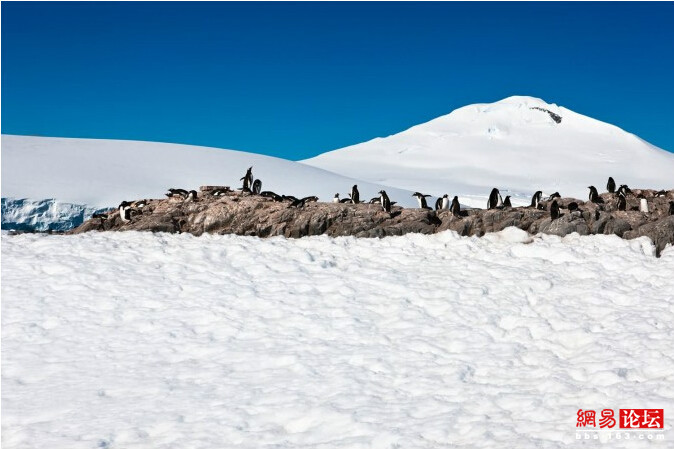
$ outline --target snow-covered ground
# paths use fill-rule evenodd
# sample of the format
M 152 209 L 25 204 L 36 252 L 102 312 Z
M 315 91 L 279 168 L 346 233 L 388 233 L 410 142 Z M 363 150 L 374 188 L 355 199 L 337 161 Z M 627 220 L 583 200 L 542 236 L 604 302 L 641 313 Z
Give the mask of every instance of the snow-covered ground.
M 674 408 L 674 250 L 667 248 L 658 260 L 647 238 L 625 241 L 613 236 L 533 237 L 511 228 L 482 238 L 460 237 L 453 232 L 373 239 L 315 237 L 299 239 L 174 235 L 126 232 L 65 236 L 24 235 L 2 236 L 2 448 L 222 448 L 226 447 L 385 448 L 473 447 L 486 448 L 577 447 L 575 423 L 577 409 L 665 408 L 666 441 L 612 440 L 606 447 L 666 447 L 671 444 L 671 412 Z
M 528 204 L 533 193 L 541 189 L 547 196 L 557 190 L 564 196 L 586 199 L 590 184 L 604 192 L 608 177 L 612 176 L 618 184 L 627 184 L 632 187 L 664 189 L 674 188 L 674 154 L 658 148 L 619 128 L 533 97 L 515 96 L 494 103 L 469 105 L 458 109 L 449 114 L 391 136 L 324 153 L 303 163 L 338 173 L 378 183 L 435 195 L 457 195 L 468 206 L 484 208 L 487 196 L 493 187 L 499 188 L 503 195 L 513 195 L 513 205 Z M 557 124 L 547 110 L 561 117 L 561 122 Z

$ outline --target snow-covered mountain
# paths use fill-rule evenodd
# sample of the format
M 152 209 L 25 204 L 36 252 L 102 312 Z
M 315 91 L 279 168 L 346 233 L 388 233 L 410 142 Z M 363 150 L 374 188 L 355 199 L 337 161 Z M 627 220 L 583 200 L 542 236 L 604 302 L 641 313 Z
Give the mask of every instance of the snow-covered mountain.
M 114 207 L 122 201 L 143 198 L 161 198 L 169 187 L 197 189 L 202 185 L 226 185 L 236 188 L 240 187 L 240 179 L 248 167 L 253 166 L 254 176 L 262 181 L 262 189 L 298 196 L 317 195 L 323 201 L 330 201 L 338 191 L 344 198 L 353 184 L 357 184 L 363 198 L 369 198 L 385 187 L 349 178 L 296 162 L 252 153 L 195 146 L 133 141 L 34 137 L 2 135 L 2 228 L 23 229 L 66 229 L 78 224 L 97 209 Z M 387 187 L 389 194 L 401 204 L 411 206 L 416 203 L 409 192 Z
M 662 150 L 619 128 L 536 98 L 515 96 L 490 104 L 477 104 L 459 108 L 451 113 L 397 134 L 325 153 L 302 162 L 308 165 L 381 184 L 437 195 L 446 193 L 459 195 L 463 203 L 484 208 L 484 199 L 495 186 L 521 202 L 527 200 L 538 189 L 550 194 L 558 190 L 562 195 L 585 199 L 590 184 L 603 191 L 610 175 L 620 184 L 627 184 L 633 187 L 674 188 L 674 154 Z

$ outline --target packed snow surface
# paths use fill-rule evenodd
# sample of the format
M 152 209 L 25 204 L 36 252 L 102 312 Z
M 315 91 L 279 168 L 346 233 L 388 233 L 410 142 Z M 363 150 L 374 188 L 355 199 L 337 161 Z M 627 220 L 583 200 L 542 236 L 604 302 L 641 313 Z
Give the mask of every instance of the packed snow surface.
M 669 410 L 674 410 L 674 250 L 667 248 L 658 259 L 648 238 L 626 241 L 614 236 L 533 237 L 511 228 L 480 238 L 460 237 L 453 232 L 372 239 L 314 237 L 300 239 L 175 235 L 127 232 L 61 236 L 30 235 L 2 236 L 2 448 L 221 448 L 225 447 L 384 448 L 477 447 L 484 448 L 575 447 L 577 409 L 665 408 L 666 440 L 671 441 Z M 610 447 L 666 447 L 667 442 L 612 439 Z
M 460 108 L 451 113 L 397 134 L 325 153 L 302 162 L 317 167 L 378 183 L 435 195 L 457 195 L 467 205 L 484 208 L 492 187 L 500 188 L 502 195 L 513 195 L 513 205 L 524 205 L 535 191 L 542 190 L 546 196 L 557 191 L 563 196 L 586 199 L 590 184 L 604 192 L 609 175 L 618 183 L 641 188 L 670 189 L 674 187 L 674 154 L 658 148 L 619 128 L 533 97 L 514 96 L 491 104 L 476 104 Z M 558 124 L 548 112 L 562 116 Z

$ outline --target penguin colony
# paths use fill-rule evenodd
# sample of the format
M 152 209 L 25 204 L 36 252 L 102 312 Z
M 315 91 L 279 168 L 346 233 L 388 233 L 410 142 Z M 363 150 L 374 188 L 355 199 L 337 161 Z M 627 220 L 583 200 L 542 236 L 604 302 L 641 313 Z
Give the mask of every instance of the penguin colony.
M 253 167 L 249 167 L 241 179 L 242 187 L 237 190 L 244 194 L 255 195 L 270 199 L 275 202 L 287 203 L 289 208 L 303 208 L 307 203 L 316 202 L 320 199 L 316 196 L 309 196 L 300 198 L 290 195 L 280 195 L 272 191 L 262 191 L 262 183 L 260 179 L 254 179 L 252 171 Z M 119 216 L 123 223 L 130 222 L 133 217 L 142 213 L 142 208 L 148 204 L 148 200 L 140 200 L 134 202 L 122 201 L 118 207 Z M 615 196 L 616 210 L 625 211 L 627 206 L 627 196 L 632 194 L 630 188 L 623 184 L 616 191 L 616 184 L 613 178 L 609 177 L 606 187 L 607 191 Z M 448 193 L 435 200 L 434 207 L 435 211 L 449 210 L 454 217 L 461 218 L 462 214 L 458 196 L 454 196 L 450 202 Z M 503 199 L 498 188 L 493 188 L 488 198 L 487 209 L 503 209 L 512 207 L 511 199 L 509 195 Z M 169 198 L 185 202 L 198 202 L 198 193 L 194 190 L 188 190 L 177 188 L 170 188 L 165 195 Z M 361 204 L 366 203 L 360 200 L 360 193 L 357 185 L 353 185 L 345 198 L 340 198 L 340 194 L 336 192 L 331 203 L 340 204 Z M 385 190 L 380 190 L 377 195 L 366 202 L 369 204 L 378 204 L 383 211 L 392 215 L 392 207 L 397 203 L 391 201 Z M 555 220 L 562 216 L 561 205 L 555 200 L 562 197 L 559 192 L 555 192 L 547 197 L 546 201 L 550 203 L 550 220 Z M 433 210 L 428 204 L 427 198 L 432 195 L 416 192 L 411 195 L 416 198 L 420 209 Z M 588 198 L 590 202 L 603 205 L 604 201 L 595 186 L 588 186 L 589 192 Z M 533 194 L 529 208 L 546 209 L 541 203 L 543 199 L 543 191 L 537 191 Z M 216 197 L 223 196 L 233 191 L 228 187 L 218 187 L 201 194 Z M 638 210 L 644 213 L 649 213 L 649 206 L 646 198 L 641 197 Z M 100 220 L 101 227 L 110 217 L 110 213 L 97 213 L 92 217 Z M 571 202 L 565 207 L 569 212 L 580 211 L 577 202 Z M 668 215 L 674 215 L 674 201 L 670 201 Z M 667 192 L 663 190 L 656 193 L 656 197 L 665 196 Z

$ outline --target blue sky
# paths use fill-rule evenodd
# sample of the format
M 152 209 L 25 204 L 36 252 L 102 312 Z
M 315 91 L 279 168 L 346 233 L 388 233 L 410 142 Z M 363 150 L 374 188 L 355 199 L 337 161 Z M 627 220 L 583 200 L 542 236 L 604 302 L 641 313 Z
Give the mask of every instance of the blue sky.
M 471 103 L 492 102 L 513 95 L 536 96 L 621 127 L 665 149 L 674 152 L 674 2 L 660 3 L 169 3 L 28 3 L 2 2 L 2 133 L 33 135 L 129 139 L 184 143 L 228 148 L 298 159 L 403 130 Z

